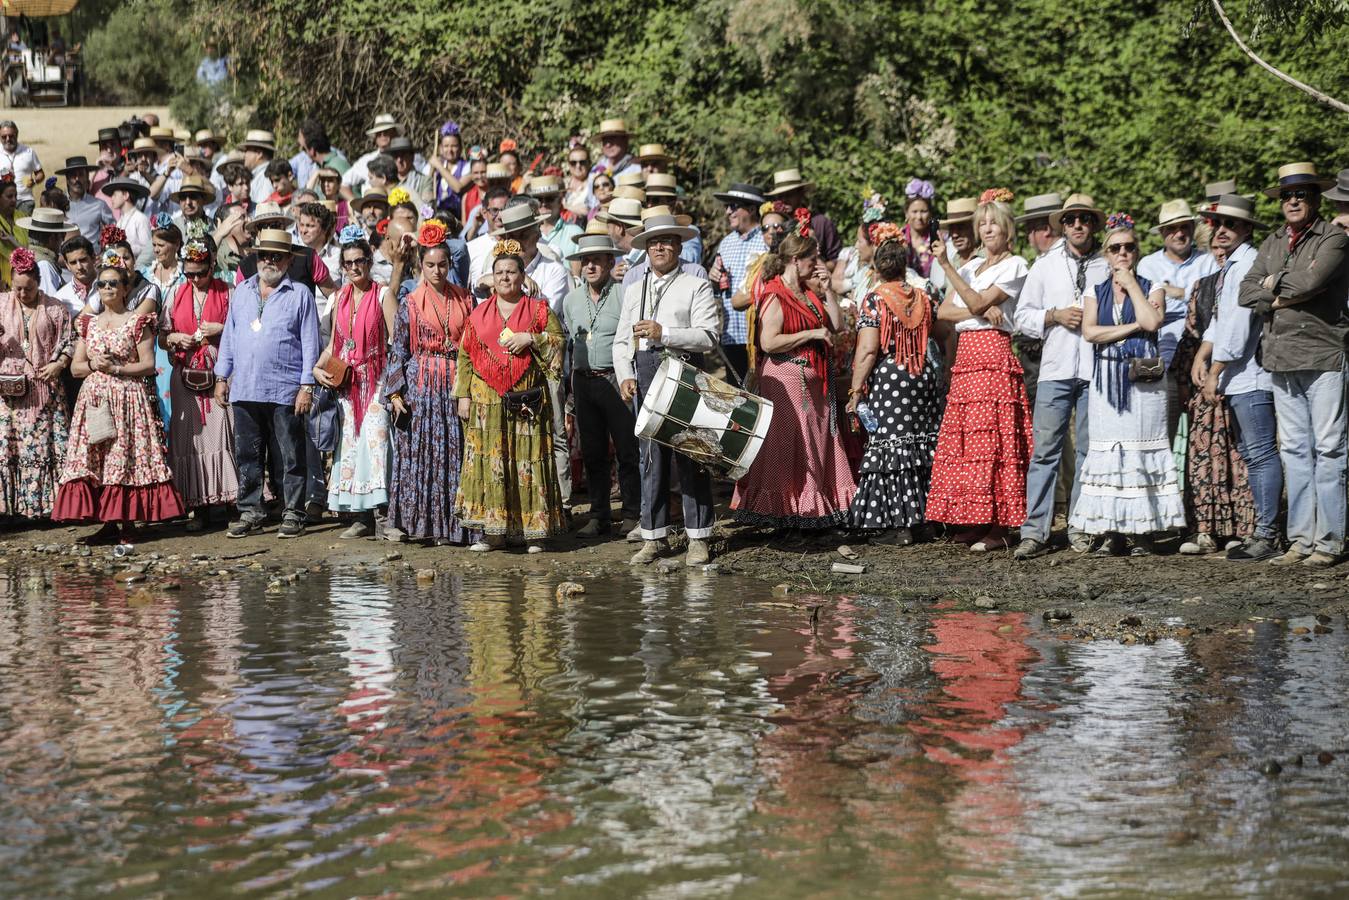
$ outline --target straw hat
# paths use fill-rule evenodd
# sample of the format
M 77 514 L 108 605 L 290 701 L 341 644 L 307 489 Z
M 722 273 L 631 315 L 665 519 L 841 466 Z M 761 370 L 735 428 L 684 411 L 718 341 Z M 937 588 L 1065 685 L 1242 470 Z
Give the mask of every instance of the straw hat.
M 668 163 L 671 159 L 662 143 L 652 143 L 640 145 L 636 158 L 638 163 L 658 162 L 663 162 Z
M 213 201 L 216 195 L 215 189 L 207 179 L 198 175 L 187 175 L 182 178 L 179 189 L 171 195 L 171 200 L 178 201 L 187 196 L 195 196 L 203 198 L 208 202 Z
M 118 190 L 125 190 L 134 198 L 146 198 L 149 194 L 149 188 L 140 182 L 129 178 L 113 178 L 103 183 L 100 187 L 99 192 L 111 197 L 112 192 Z
M 625 120 L 620 118 L 602 120 L 596 134 L 601 138 L 607 135 L 629 136 L 630 137 L 632 133 L 628 130 Z
M 680 226 L 690 226 L 692 223 L 692 217 L 684 214 L 675 214 L 669 206 L 665 205 L 655 205 L 642 209 L 640 218 L 644 225 L 650 219 L 659 216 L 672 216 Z
M 411 140 L 404 136 L 399 135 L 391 139 L 383 152 L 393 155 L 404 153 L 411 154 L 415 153 L 415 148 Z
M 978 206 L 978 199 L 974 197 L 954 198 L 948 202 L 946 210 L 946 217 L 939 220 L 939 225 L 944 227 L 948 225 L 972 221 Z
M 677 236 L 681 241 L 690 239 L 696 235 L 696 230 L 686 225 L 681 225 L 674 216 L 669 214 L 667 209 L 666 214 L 646 217 L 642 224 L 644 230 L 632 238 L 633 247 L 644 250 L 653 238 L 664 236 Z
M 646 196 L 645 192 L 642 188 L 633 186 L 627 185 L 616 187 L 613 192 L 612 197 L 635 200 L 641 203 L 645 202 Z
M 813 188 L 814 184 L 804 179 L 799 170 L 794 168 L 777 171 L 773 175 L 773 187 L 765 193 L 765 197 L 775 197 L 790 193 L 797 190 L 808 190 Z
M 609 235 L 608 225 L 596 216 L 588 221 L 585 229 L 583 235 Z
M 1254 201 L 1246 197 L 1233 193 L 1228 193 L 1221 196 L 1208 208 L 1200 212 L 1206 218 L 1225 217 L 1239 219 L 1258 227 L 1264 228 L 1268 226 L 1256 219 Z
M 149 131 L 149 138 L 157 142 L 162 142 L 173 143 L 176 139 L 175 133 L 172 128 L 164 127 L 152 127 Z
M 1234 194 L 1238 193 L 1236 179 L 1227 179 L 1205 184 L 1205 202 L 1212 203 L 1218 201 L 1221 196 L 1227 194 Z
M 1194 214 L 1188 202 L 1182 199 L 1175 199 L 1164 202 L 1159 210 L 1158 224 L 1149 229 L 1150 233 L 1159 234 L 1161 229 L 1168 226 L 1187 222 L 1194 223 Z
M 614 181 L 616 187 L 622 187 L 626 186 L 642 188 L 645 184 L 645 177 L 643 173 L 639 172 L 628 172 L 615 176 Z
M 1038 219 L 1048 218 L 1051 213 L 1061 210 L 1064 204 L 1063 198 L 1056 191 L 1042 195 L 1035 195 L 1026 199 L 1023 205 L 1023 214 L 1015 217 L 1015 222 L 1019 224 Z
M 388 205 L 388 198 L 386 193 L 378 190 L 369 190 L 364 192 L 361 197 L 350 201 L 349 206 L 354 210 L 358 212 L 363 211 L 364 207 L 371 204 L 379 204 Z
M 672 173 L 651 173 L 646 177 L 645 190 L 647 197 L 674 197 L 678 196 L 677 179 Z
M 1064 214 L 1072 212 L 1083 212 L 1092 214 L 1095 219 L 1095 230 L 1102 228 L 1106 218 L 1104 213 L 1096 207 L 1094 199 L 1089 195 L 1081 193 L 1069 194 L 1069 196 L 1062 209 L 1050 214 L 1049 218 L 1052 226 L 1060 229 Z
M 372 127 L 366 130 L 366 134 L 371 137 L 386 131 L 401 131 L 400 126 L 391 114 L 377 114 Z
M 247 131 L 245 138 L 240 144 L 240 148 L 250 148 L 259 149 L 275 153 L 275 138 L 273 133 L 267 130 L 257 129 Z
M 521 202 L 508 206 L 501 212 L 499 228 L 490 232 L 491 236 L 498 237 L 518 231 L 523 231 L 547 221 L 547 215 L 536 215 L 529 204 Z
M 316 175 L 317 178 L 341 179 L 342 173 L 330 166 L 323 166 L 318 169 Z
M 128 151 L 128 155 L 133 155 L 145 152 L 154 153 L 158 153 L 158 146 L 153 139 L 146 137 L 139 137 L 133 143 L 132 148 Z
M 78 226 L 66 220 L 64 212 L 53 207 L 37 207 L 33 212 L 31 216 L 19 219 L 15 222 L 16 226 L 31 232 L 35 231 L 49 233 L 68 233 L 78 231 Z
M 208 128 L 199 130 L 195 134 L 193 142 L 199 146 L 208 143 L 213 143 L 218 146 L 223 146 L 224 140 L 212 130 Z
M 642 203 L 634 199 L 616 197 L 611 200 L 606 209 L 597 214 L 596 219 L 606 223 L 617 224 L 627 228 L 636 228 L 641 226 Z
M 262 229 L 253 243 L 255 252 L 282 252 L 293 255 L 295 249 L 293 240 L 289 232 L 281 229 Z
M 490 163 L 487 165 L 486 176 L 489 182 L 495 180 L 508 180 L 512 177 L 508 169 L 502 163 Z
M 1344 169 L 1339 172 L 1335 186 L 1323 193 L 1324 197 L 1331 200 L 1343 202 L 1349 202 L 1349 169 Z
M 737 204 L 749 206 L 756 210 L 765 202 L 765 195 L 759 188 L 754 185 L 746 183 L 731 183 L 727 191 L 712 193 L 715 199 L 728 204 Z
M 283 211 L 279 205 L 273 202 L 264 201 L 257 205 L 252 216 L 246 224 L 249 229 L 261 229 L 265 231 L 264 223 L 279 225 L 284 228 L 288 228 L 293 224 L 293 220 Z
M 605 226 L 603 234 L 591 234 L 587 228 L 587 233 L 578 238 L 575 243 L 577 249 L 572 253 L 566 256 L 566 260 L 570 261 L 593 255 L 621 256 L 624 252 L 615 245 Z
M 531 178 L 528 185 L 527 192 L 530 196 L 542 198 L 546 197 L 550 198 L 559 195 L 563 192 L 563 186 L 562 179 L 555 175 L 539 175 Z
M 1321 191 L 1325 190 L 1335 184 L 1334 180 L 1318 176 L 1315 165 L 1309 162 L 1300 162 L 1281 166 L 1278 170 L 1278 184 L 1265 189 L 1262 193 L 1272 198 L 1278 199 L 1281 191 L 1286 189 L 1302 187 L 1314 187 Z
M 173 134 L 176 142 L 185 143 L 192 141 L 192 133 L 190 130 L 183 128 L 173 129 Z
M 72 173 L 82 171 L 97 171 L 101 166 L 89 163 L 85 156 L 67 157 L 64 167 L 60 169 L 56 170 L 55 174 L 59 176 L 67 176 Z

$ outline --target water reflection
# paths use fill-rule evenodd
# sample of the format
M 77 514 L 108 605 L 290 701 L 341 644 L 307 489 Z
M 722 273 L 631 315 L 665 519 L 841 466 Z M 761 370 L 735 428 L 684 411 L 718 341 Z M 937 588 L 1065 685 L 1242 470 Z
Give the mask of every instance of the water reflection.
M 552 578 L 443 579 L 433 584 L 316 574 L 277 596 L 256 579 L 208 581 L 177 592 L 126 588 L 82 573 L 0 570 L 0 862 L 16 892 L 31 895 L 137 892 L 529 893 L 545 889 L 630 896 L 765 894 L 801 895 L 1175 893 L 1298 893 L 1342 891 L 1349 829 L 1341 760 L 1318 765 L 1316 751 L 1349 749 L 1342 706 L 1349 680 L 1344 631 L 1304 638 L 1275 626 L 1148 646 L 1053 641 L 1021 617 L 914 608 L 877 598 L 823 597 L 771 602 L 759 585 L 703 574 L 593 583 L 585 596 L 559 601 Z M 1259 763 L 1278 756 L 1288 767 L 1278 779 L 1259 774 Z

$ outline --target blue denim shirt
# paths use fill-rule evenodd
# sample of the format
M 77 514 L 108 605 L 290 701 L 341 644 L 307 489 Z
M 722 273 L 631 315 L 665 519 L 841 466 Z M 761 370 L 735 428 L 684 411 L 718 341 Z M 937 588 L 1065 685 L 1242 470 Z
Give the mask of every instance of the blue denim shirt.
M 215 368 L 216 377 L 229 379 L 229 402 L 258 402 L 291 405 L 301 386 L 315 383 L 312 370 L 322 351 L 317 306 L 310 290 L 285 276 L 263 305 L 260 299 L 259 276 L 254 275 L 236 286 L 221 337 L 220 350 Z M 256 320 L 261 322 L 260 330 L 254 331 L 251 324 Z

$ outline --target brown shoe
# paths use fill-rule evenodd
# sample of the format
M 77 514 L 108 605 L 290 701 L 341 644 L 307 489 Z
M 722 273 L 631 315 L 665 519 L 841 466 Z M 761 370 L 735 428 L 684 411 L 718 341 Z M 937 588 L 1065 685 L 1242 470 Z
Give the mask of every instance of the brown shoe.
M 1286 566 L 1300 563 L 1309 557 L 1295 548 L 1291 548 L 1283 554 L 1274 558 L 1269 561 L 1270 565 L 1279 566 Z
M 1321 551 L 1316 551 L 1302 560 L 1300 564 L 1307 567 L 1324 568 L 1337 564 L 1340 560 L 1341 556 Z
M 666 542 L 662 540 L 646 540 L 641 548 L 630 559 L 630 565 L 647 565 L 653 562 L 663 554 L 666 548 Z
M 689 539 L 684 565 L 691 567 L 705 565 L 711 560 L 707 540 L 697 539 Z

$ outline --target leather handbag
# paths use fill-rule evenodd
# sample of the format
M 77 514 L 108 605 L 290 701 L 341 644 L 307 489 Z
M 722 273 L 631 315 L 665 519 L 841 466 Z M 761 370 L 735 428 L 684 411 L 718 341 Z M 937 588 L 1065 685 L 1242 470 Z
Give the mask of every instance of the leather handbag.
M 28 377 L 24 374 L 18 373 L 16 374 L 0 374 L 0 397 L 9 398 L 20 398 L 26 395 L 29 389 Z
M 208 393 L 214 389 L 216 378 L 212 370 L 199 368 L 184 367 L 181 371 L 184 385 L 190 390 L 197 393 Z
M 350 376 L 350 365 L 335 354 L 332 354 L 321 368 L 332 380 L 333 386 L 339 388 L 345 385 Z
M 1132 382 L 1154 382 L 1164 379 L 1166 368 L 1164 360 L 1159 357 L 1148 357 L 1146 358 L 1131 358 L 1129 362 L 1129 377 Z
M 335 390 L 322 385 L 315 385 L 313 389 L 312 401 L 306 424 L 309 437 L 320 452 L 328 453 L 335 452 L 339 441 L 341 429 L 338 396 Z
M 110 409 L 106 404 L 92 403 L 85 410 L 85 425 L 89 443 L 94 446 L 113 440 L 116 436 L 117 432 Z
M 507 413 L 514 417 L 529 420 L 535 420 L 542 415 L 544 404 L 548 398 L 544 387 L 537 387 L 533 389 L 522 391 L 510 391 L 502 396 L 503 404 Z

